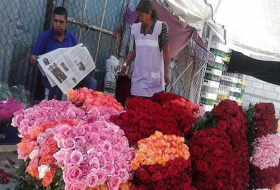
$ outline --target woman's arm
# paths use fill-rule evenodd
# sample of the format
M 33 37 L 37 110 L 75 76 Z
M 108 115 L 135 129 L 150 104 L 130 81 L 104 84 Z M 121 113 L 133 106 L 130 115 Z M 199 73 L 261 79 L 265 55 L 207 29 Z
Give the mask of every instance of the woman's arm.
M 170 81 L 170 51 L 169 46 L 165 46 L 162 48 L 163 52 L 164 66 L 164 77 L 166 85 L 167 86 L 169 85 Z
M 127 68 L 131 62 L 135 59 L 136 54 L 136 50 L 134 47 L 133 50 L 130 52 L 128 57 L 124 63 L 121 68 L 121 75 L 124 75 L 126 72 Z

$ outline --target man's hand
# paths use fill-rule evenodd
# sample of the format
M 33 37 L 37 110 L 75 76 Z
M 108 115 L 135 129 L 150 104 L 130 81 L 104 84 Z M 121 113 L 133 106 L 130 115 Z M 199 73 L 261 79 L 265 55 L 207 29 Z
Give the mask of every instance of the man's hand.
M 31 66 L 36 66 L 38 63 L 38 59 L 37 61 L 38 57 L 39 56 L 31 55 L 30 57 L 29 55 L 28 62 Z

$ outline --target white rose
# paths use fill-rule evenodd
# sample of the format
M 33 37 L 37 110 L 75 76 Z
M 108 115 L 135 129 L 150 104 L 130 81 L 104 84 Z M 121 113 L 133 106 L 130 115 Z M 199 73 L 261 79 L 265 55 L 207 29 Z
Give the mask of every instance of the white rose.
M 39 158 L 39 148 L 38 147 L 34 148 L 34 149 L 29 155 L 29 157 L 32 161 L 32 159 Z
M 39 177 L 40 179 L 44 177 L 46 173 L 46 172 L 50 170 L 50 167 L 47 165 L 42 165 L 38 167 L 39 173 Z

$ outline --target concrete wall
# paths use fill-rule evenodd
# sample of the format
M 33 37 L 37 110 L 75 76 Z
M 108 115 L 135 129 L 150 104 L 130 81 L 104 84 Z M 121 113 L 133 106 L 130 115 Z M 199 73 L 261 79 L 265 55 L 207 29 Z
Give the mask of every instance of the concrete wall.
M 279 117 L 280 113 L 280 86 L 265 82 L 256 78 L 250 76 L 244 75 L 244 80 L 247 81 L 247 85 L 244 89 L 244 92 L 242 105 L 245 109 L 248 108 L 249 104 L 254 104 L 262 102 L 269 102 L 273 103 L 275 107 L 276 117 Z

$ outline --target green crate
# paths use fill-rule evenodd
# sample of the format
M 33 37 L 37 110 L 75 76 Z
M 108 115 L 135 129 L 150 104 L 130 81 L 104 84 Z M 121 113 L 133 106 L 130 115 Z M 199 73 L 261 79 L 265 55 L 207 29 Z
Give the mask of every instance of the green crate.
M 201 104 L 210 105 L 214 105 L 214 104 L 216 100 L 209 99 L 201 97 L 200 102 Z

